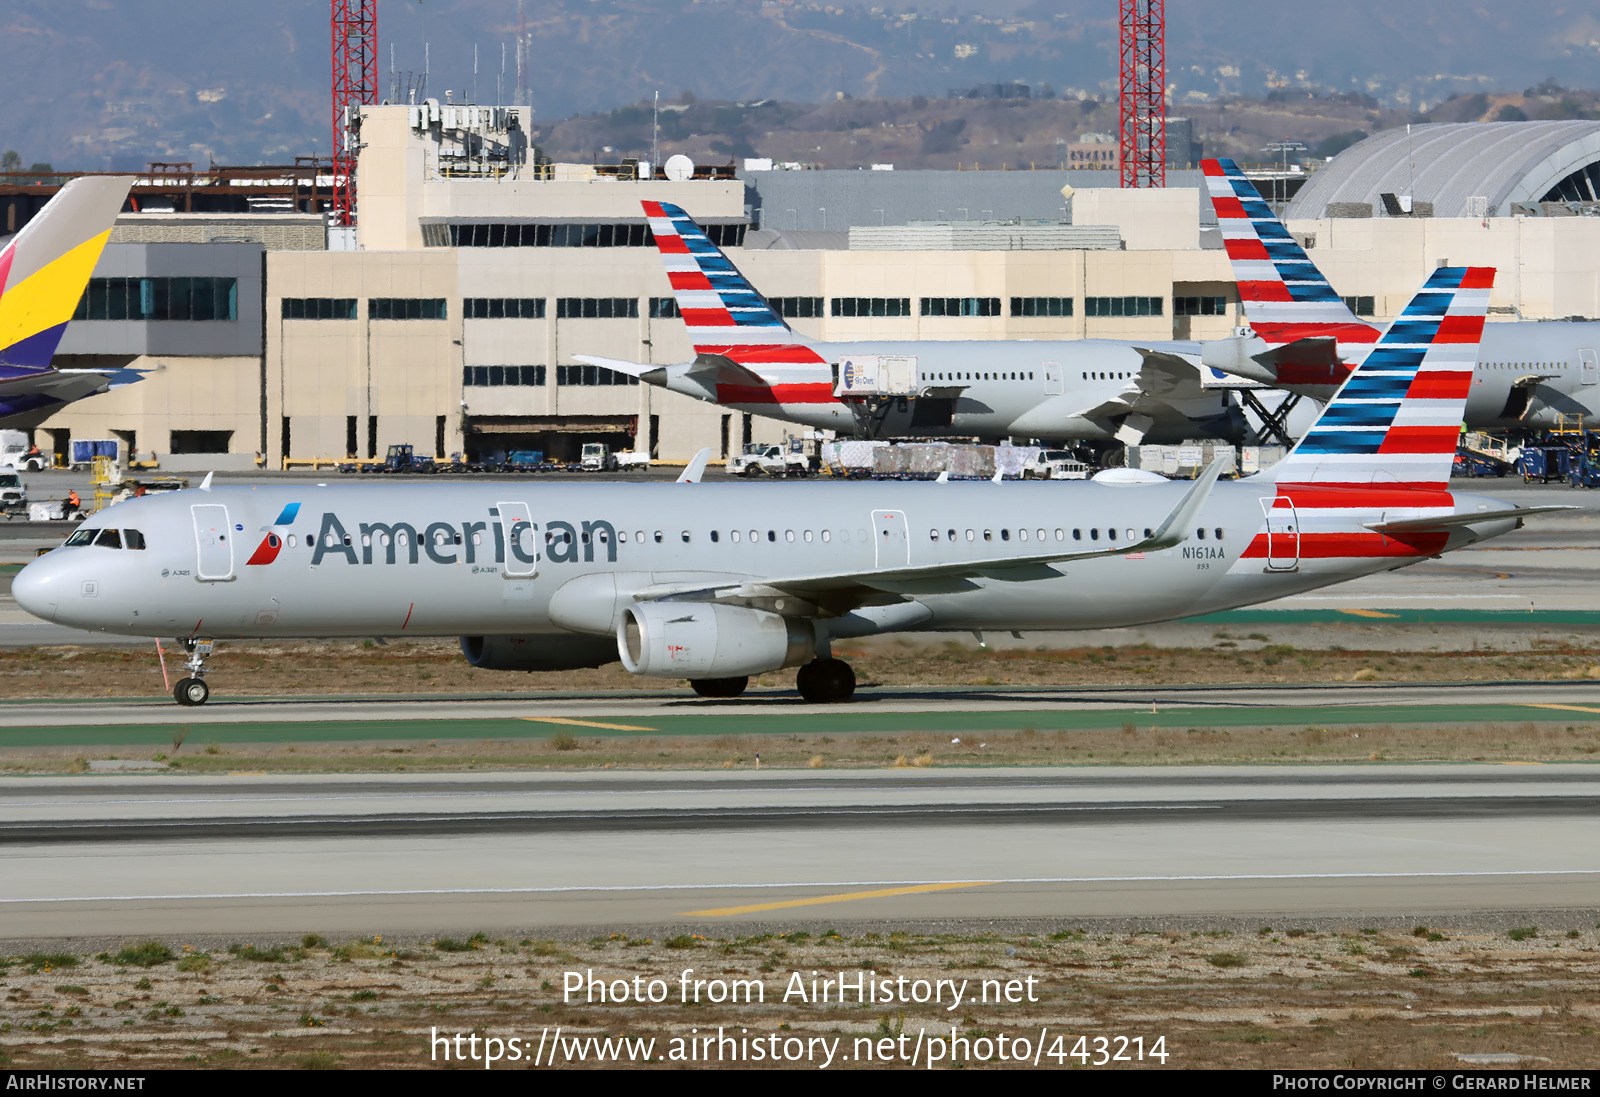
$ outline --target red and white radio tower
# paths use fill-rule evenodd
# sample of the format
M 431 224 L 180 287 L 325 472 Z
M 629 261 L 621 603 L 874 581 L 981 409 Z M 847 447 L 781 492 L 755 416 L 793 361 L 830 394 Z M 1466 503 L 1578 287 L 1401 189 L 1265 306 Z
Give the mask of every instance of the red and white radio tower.
M 1165 35 L 1164 0 L 1120 0 L 1120 140 L 1121 184 L 1122 188 L 1163 187 L 1165 183 Z
M 359 141 L 359 106 L 377 103 L 377 0 L 331 0 L 333 198 L 334 224 L 347 226 L 356 223 L 356 164 Z

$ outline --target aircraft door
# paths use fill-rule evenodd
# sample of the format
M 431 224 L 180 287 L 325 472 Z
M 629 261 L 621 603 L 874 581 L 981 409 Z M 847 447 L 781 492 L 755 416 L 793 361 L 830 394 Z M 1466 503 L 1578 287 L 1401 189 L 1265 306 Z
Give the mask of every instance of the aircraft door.
M 1594 385 L 1600 382 L 1600 361 L 1595 350 L 1590 348 L 1579 348 L 1580 370 L 1580 380 L 1582 385 Z
M 1058 362 L 1043 362 L 1044 382 L 1045 386 L 1044 391 L 1046 395 L 1061 395 L 1064 391 L 1064 374 L 1062 365 Z
M 226 506 L 218 504 L 198 504 L 191 506 L 197 545 L 197 578 L 201 581 L 230 581 L 234 579 L 232 530 Z
M 1290 572 L 1298 570 L 1300 550 L 1300 534 L 1297 513 L 1291 499 L 1284 495 L 1272 499 L 1262 498 L 1261 503 L 1266 519 L 1268 547 L 1266 572 Z
M 528 579 L 536 575 L 539 555 L 538 541 L 532 525 L 528 504 L 521 502 L 499 502 L 497 506 L 501 520 L 506 541 L 506 553 L 502 576 L 507 579 Z
M 909 565 L 909 539 L 905 514 L 900 511 L 873 511 L 873 520 L 877 567 L 900 567 Z

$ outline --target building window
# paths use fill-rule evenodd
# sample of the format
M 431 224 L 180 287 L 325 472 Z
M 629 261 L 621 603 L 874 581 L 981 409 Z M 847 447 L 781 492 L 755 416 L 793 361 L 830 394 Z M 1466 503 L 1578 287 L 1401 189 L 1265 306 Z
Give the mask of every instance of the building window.
M 649 316 L 653 319 L 674 319 L 681 316 L 675 297 L 651 297 L 649 304 Z
M 555 224 L 485 223 L 437 225 L 424 225 L 424 241 L 427 246 L 476 247 L 653 247 L 654 239 L 646 223 L 609 223 Z M 707 238 L 718 247 L 742 247 L 747 226 L 743 224 L 703 225 Z
M 1345 304 L 1358 316 L 1375 316 L 1375 296 L 1347 296 L 1342 298 Z
M 546 303 L 544 298 L 468 298 L 463 300 L 463 316 L 467 319 L 544 319 L 546 314 Z
M 996 297 L 978 297 L 974 298 L 920 298 L 920 315 L 927 317 L 989 317 L 1001 315 L 1000 299 Z
M 911 315 L 910 298 L 833 298 L 831 308 L 833 317 L 907 317 Z
M 357 318 L 357 298 L 282 298 L 282 318 L 300 320 L 351 320 Z
M 557 319 L 592 318 L 639 318 L 639 304 L 637 298 L 558 298 L 557 303 Z
M 1200 296 L 1174 296 L 1173 301 L 1173 315 L 1178 316 L 1227 316 L 1227 301 L 1225 297 Z
M 780 316 L 790 319 L 808 319 L 821 318 L 824 314 L 822 297 L 805 297 L 781 297 L 769 299 L 769 304 Z
M 1073 317 L 1074 302 L 1072 297 L 1012 297 L 1010 308 L 1012 317 Z
M 232 432 L 227 430 L 172 430 L 170 437 L 170 452 L 176 454 L 225 454 L 229 452 Z
M 1128 296 L 1124 297 L 1085 297 L 1085 317 L 1116 317 L 1159 316 L 1163 315 L 1163 297 Z
M 202 321 L 237 319 L 237 280 L 233 278 L 169 277 L 143 278 L 92 278 L 72 318 L 83 320 Z
M 368 318 L 374 320 L 447 320 L 446 299 L 404 298 L 371 298 L 368 303 Z
M 557 384 L 563 386 L 611 386 L 636 385 L 640 383 L 639 378 L 594 365 L 557 365 Z
M 521 366 L 485 366 L 463 367 L 463 386 L 470 387 L 511 386 L 545 386 L 547 366 L 541 365 Z

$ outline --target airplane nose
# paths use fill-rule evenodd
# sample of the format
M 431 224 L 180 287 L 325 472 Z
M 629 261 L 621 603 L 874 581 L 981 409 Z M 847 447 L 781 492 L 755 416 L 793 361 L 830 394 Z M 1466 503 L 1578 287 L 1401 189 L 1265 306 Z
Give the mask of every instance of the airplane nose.
M 13 578 L 11 588 L 13 598 L 22 609 L 35 616 L 48 620 L 54 620 L 57 610 L 57 591 L 60 585 L 59 581 L 53 582 L 46 569 L 38 563 L 29 563 Z

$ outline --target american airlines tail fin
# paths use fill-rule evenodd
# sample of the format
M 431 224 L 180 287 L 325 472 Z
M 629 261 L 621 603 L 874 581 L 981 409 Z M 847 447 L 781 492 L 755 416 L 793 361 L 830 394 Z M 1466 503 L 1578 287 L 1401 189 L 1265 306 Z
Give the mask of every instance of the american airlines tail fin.
M 797 352 L 807 344 L 738 270 L 692 218 L 676 205 L 646 200 L 642 204 L 696 354 L 723 355 L 744 364 L 817 362 L 816 354 Z
M 1298 445 L 1267 475 L 1279 483 L 1446 487 L 1474 370 L 1495 272 L 1491 267 L 1439 268 L 1345 382 Z
M 41 369 L 48 367 L 67 325 L 76 310 L 134 178 L 109 176 L 72 179 L 0 252 L 0 365 Z
M 1206 182 L 1245 311 L 1255 332 L 1269 343 L 1282 344 L 1310 338 L 1332 338 L 1345 343 L 1372 343 L 1380 330 L 1358 319 L 1234 162 L 1224 159 L 1202 161 Z

